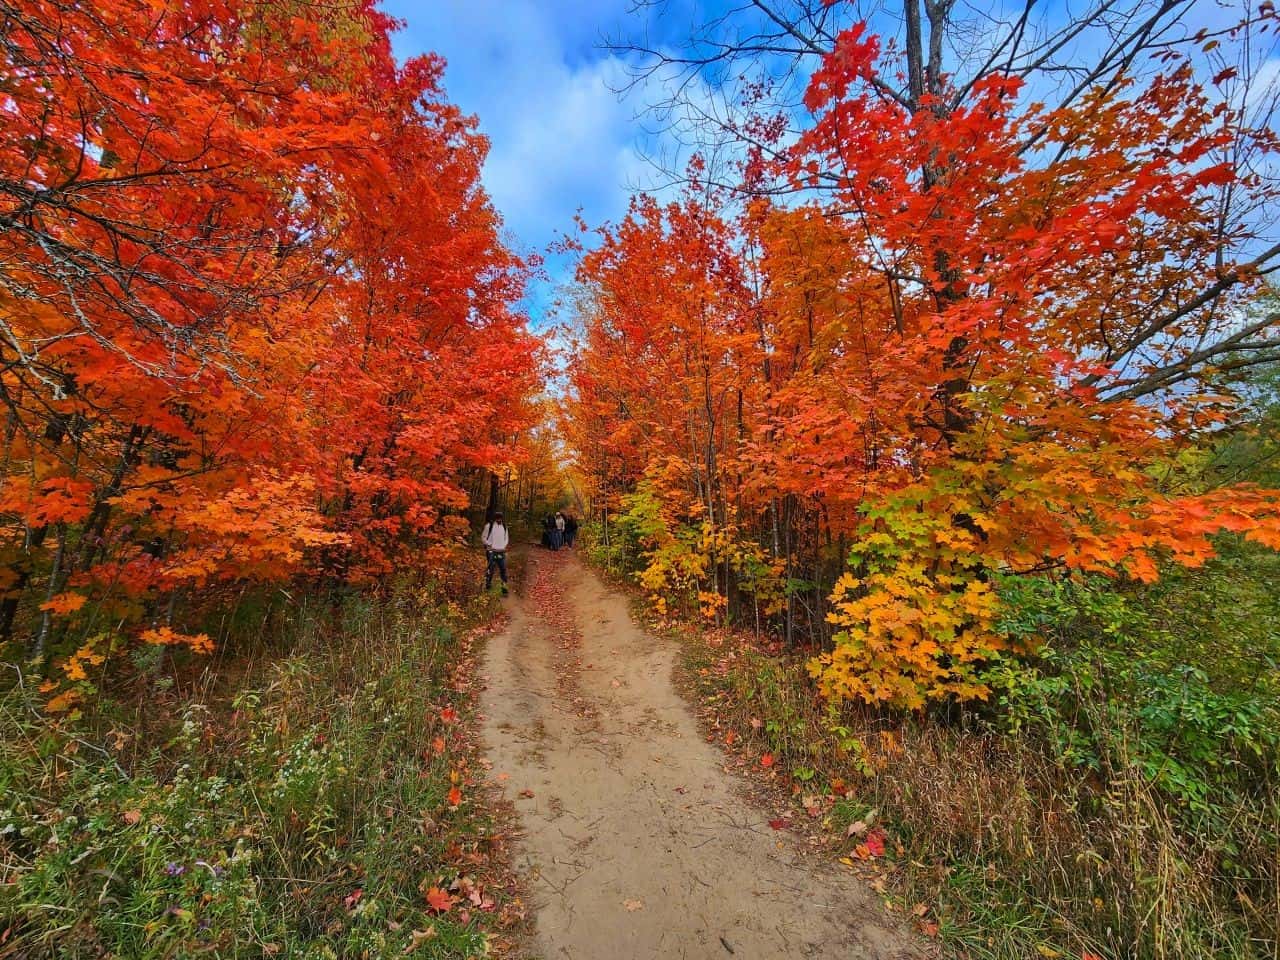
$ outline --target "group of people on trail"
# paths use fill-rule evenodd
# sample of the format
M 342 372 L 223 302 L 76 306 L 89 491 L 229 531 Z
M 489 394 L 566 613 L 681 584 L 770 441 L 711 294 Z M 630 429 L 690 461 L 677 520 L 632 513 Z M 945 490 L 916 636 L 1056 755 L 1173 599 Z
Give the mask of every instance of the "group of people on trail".
M 496 512 L 482 529 L 481 542 L 485 549 L 487 562 L 485 578 L 485 590 L 491 589 L 495 571 L 499 574 L 504 596 L 508 591 L 508 576 L 506 560 L 506 552 L 511 538 L 502 512 Z M 545 517 L 542 539 L 542 545 L 552 550 L 573 547 L 578 529 L 578 521 L 571 515 L 558 511 Z
M 548 514 L 544 520 L 544 528 L 542 538 L 542 546 L 552 550 L 558 550 L 564 547 L 572 548 L 578 528 L 578 524 L 574 516 L 558 511 L 553 514 Z

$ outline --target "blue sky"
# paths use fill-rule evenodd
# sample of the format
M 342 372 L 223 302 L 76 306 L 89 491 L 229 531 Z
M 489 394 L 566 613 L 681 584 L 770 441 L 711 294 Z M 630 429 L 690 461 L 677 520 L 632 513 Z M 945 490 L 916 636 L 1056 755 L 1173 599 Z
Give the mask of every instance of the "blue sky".
M 634 189 L 650 187 L 662 179 L 644 155 L 672 149 L 671 140 L 649 132 L 654 125 L 639 118 L 647 101 L 661 93 L 649 87 L 621 100 L 614 91 L 628 80 L 625 61 L 604 47 L 609 37 L 643 38 L 651 46 L 676 46 L 719 9 L 742 5 L 731 0 L 666 0 L 636 13 L 637 0 L 383 0 L 383 9 L 407 24 L 393 40 L 399 58 L 434 50 L 449 61 L 444 84 L 451 100 L 475 116 L 492 144 L 484 172 L 484 183 L 506 224 L 508 243 L 521 253 L 540 253 L 570 227 L 579 208 L 590 225 L 620 218 Z M 563 258 L 553 258 L 546 264 L 552 280 L 536 286 L 527 305 L 536 326 L 555 294 L 556 284 L 570 278 L 571 265 Z M 1195 26 L 1233 22 L 1246 0 L 1203 0 L 1195 6 Z M 1049 22 L 1065 15 L 1065 0 L 1049 0 L 1038 7 Z M 991 0 L 974 6 L 991 14 L 1023 4 L 1023 0 Z M 900 24 L 882 12 L 872 21 L 878 31 L 893 34 Z M 1081 56 L 1096 40 L 1081 39 Z

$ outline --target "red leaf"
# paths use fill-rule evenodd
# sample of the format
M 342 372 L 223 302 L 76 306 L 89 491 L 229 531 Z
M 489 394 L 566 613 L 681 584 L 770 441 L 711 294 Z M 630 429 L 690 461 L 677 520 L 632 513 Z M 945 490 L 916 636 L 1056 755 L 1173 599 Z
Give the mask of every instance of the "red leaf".
M 761 756 L 759 763 L 762 767 L 769 768 L 773 766 L 775 761 L 773 755 L 770 753 L 766 753 Z

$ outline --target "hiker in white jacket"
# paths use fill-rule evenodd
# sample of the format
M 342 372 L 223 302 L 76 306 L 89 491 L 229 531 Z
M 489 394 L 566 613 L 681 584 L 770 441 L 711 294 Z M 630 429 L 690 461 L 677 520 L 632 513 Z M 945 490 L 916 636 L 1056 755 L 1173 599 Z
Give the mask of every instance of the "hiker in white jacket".
M 482 542 L 486 550 L 487 566 L 485 582 L 485 589 L 490 590 L 495 567 L 498 571 L 502 582 L 502 592 L 505 596 L 508 591 L 508 577 L 506 563 L 506 551 L 509 544 L 509 534 L 505 525 L 503 513 L 498 512 L 482 531 Z

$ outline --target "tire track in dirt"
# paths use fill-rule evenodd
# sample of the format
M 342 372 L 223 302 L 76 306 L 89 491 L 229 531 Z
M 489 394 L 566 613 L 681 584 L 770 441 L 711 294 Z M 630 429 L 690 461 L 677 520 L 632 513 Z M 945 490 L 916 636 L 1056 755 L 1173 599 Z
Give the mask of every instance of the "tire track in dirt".
M 529 556 L 527 585 L 509 600 L 510 625 L 490 642 L 485 664 L 484 735 L 495 774 L 517 811 L 523 835 L 516 846 L 517 866 L 532 896 L 537 930 L 531 951 L 547 960 L 648 960 L 652 958 L 827 958 L 881 960 L 929 956 L 911 935 L 899 930 L 855 877 L 797 853 L 766 824 L 767 816 L 740 797 L 740 784 L 722 769 L 720 754 L 700 737 L 695 720 L 670 679 L 676 651 L 634 625 L 625 600 L 569 554 L 535 551 Z

